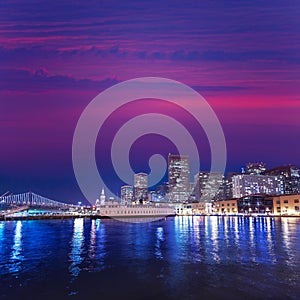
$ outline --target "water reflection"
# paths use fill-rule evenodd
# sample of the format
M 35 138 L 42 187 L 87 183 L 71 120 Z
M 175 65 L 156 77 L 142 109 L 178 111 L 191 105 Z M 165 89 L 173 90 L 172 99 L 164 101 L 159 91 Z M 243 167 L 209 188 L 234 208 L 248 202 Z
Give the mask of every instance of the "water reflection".
M 210 262 L 220 263 L 224 261 L 232 261 L 234 256 L 234 261 L 243 262 L 275 263 L 277 260 L 275 249 L 276 244 L 275 237 L 274 219 L 270 218 L 259 218 L 251 217 L 247 218 L 239 217 L 216 217 L 212 216 L 200 218 L 180 217 L 174 219 L 175 231 L 175 235 L 177 247 L 180 251 L 180 256 L 176 255 L 178 260 L 189 258 L 194 262 Z M 284 244 L 284 248 L 289 249 L 290 240 L 287 234 L 283 238 Z M 283 220 L 283 232 L 288 230 L 288 220 Z
M 96 265 L 98 266 L 97 269 L 100 270 L 105 267 L 105 260 L 104 260 L 107 253 L 106 252 L 106 233 L 105 224 L 100 221 L 102 220 L 98 219 L 96 221 L 95 219 L 96 233 L 95 231 L 96 236 L 95 252 Z
M 248 218 L 249 226 L 249 242 L 250 250 L 251 258 L 250 256 L 251 261 L 256 262 L 256 249 L 254 240 L 255 226 L 254 221 L 254 217 L 250 217 Z
M 157 227 L 156 232 L 156 236 L 155 251 L 155 255 L 157 259 L 163 259 L 163 256 L 161 248 L 161 244 L 164 240 L 164 231 L 162 227 Z
M 4 244 L 4 229 L 5 227 L 3 222 L 1 223 L 0 221 L 0 254 L 2 251 L 2 247 Z
M 287 254 L 287 258 L 286 263 L 291 266 L 293 265 L 293 261 L 291 260 L 292 256 L 291 249 L 291 244 L 290 239 L 291 231 L 289 221 L 290 220 L 286 218 L 282 218 L 281 222 L 282 230 L 282 240 L 284 248 Z
M 16 273 L 20 271 L 21 271 L 23 258 L 22 251 L 22 221 L 17 221 L 14 233 L 14 238 L 10 260 L 9 271 L 12 273 Z
M 70 272 L 72 276 L 77 277 L 79 274 L 81 270 L 80 266 L 83 260 L 83 255 L 82 255 L 84 243 L 84 220 L 83 218 L 79 218 L 74 220 L 73 234 L 72 241 L 72 248 L 69 256 L 71 263 L 69 269 Z
M 96 238 L 97 226 L 96 221 L 99 221 L 99 219 L 95 220 L 92 220 L 91 222 L 90 239 L 89 251 L 88 252 L 90 260 L 95 258 L 96 242 Z
M 267 231 L 267 237 L 266 235 L 267 241 L 268 253 L 270 258 L 273 264 L 274 263 L 276 262 L 276 256 L 274 250 L 274 238 L 273 234 L 274 228 L 274 219 L 272 218 L 266 218 L 266 226 L 265 230 Z
M 219 236 L 219 226 L 218 222 L 219 220 L 217 217 L 213 217 L 209 220 L 211 221 L 211 226 L 212 230 L 211 232 L 212 250 L 212 257 L 214 261 L 219 261 L 220 259 L 219 254 L 218 256 L 219 250 L 219 240 L 218 242 Z

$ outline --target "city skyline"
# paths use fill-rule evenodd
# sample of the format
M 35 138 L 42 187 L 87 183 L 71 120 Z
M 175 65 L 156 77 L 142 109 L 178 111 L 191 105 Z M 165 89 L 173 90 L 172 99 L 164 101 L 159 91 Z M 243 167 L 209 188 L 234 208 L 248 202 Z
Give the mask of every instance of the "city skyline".
M 0 122 L 1 155 L 0 160 L 0 190 L 10 190 L 15 193 L 31 190 L 70 202 L 82 201 L 83 196 L 77 184 L 72 167 L 72 139 L 78 118 L 88 103 L 103 90 L 125 80 L 147 76 L 165 77 L 180 81 L 195 89 L 204 97 L 215 112 L 223 128 L 227 146 L 227 171 L 240 172 L 240 165 L 247 161 L 263 161 L 273 167 L 291 163 L 300 167 L 299 142 L 300 131 L 299 78 L 299 49 L 300 25 L 298 15 L 299 5 L 292 1 L 267 3 L 254 1 L 239 3 L 230 0 L 226 6 L 215 3 L 189 1 L 184 3 L 176 1 L 171 4 L 158 1 L 133 1 L 129 4 L 125 1 L 77 3 L 70 10 L 67 3 L 43 2 L 15 0 L 1 5 L 0 46 Z M 149 172 L 148 159 L 153 153 L 161 153 L 166 159 L 169 152 L 177 153 L 172 141 L 158 135 L 149 135 L 140 138 L 133 144 L 129 159 L 134 172 Z M 153 99 L 147 99 L 143 104 L 131 106 L 115 112 L 112 117 L 103 140 L 110 140 L 118 125 L 148 109 L 156 108 L 163 112 L 171 111 Z M 200 152 L 201 170 L 209 170 L 211 160 L 209 145 L 205 134 L 192 126 L 189 120 L 174 109 L 172 113 L 180 123 L 186 125 L 195 138 Z M 98 140 L 96 150 L 96 159 L 112 189 L 118 192 L 121 182 L 111 170 L 111 164 L 102 158 L 110 151 Z M 186 99 L 186 108 L 191 109 L 194 103 Z
M 189 157 L 185 155 L 180 155 L 168 154 L 168 181 L 151 189 L 147 186 L 148 195 L 152 200 L 153 192 L 156 194 L 156 201 L 172 202 L 174 203 L 195 202 L 210 203 L 215 201 L 242 198 L 247 196 L 260 195 L 288 195 L 300 193 L 300 175 L 298 167 L 290 164 L 276 167 L 268 167 L 266 163 L 262 162 L 248 163 L 244 166 L 241 166 L 240 172 L 229 172 L 225 174 L 214 172 L 200 170 L 195 174 L 190 174 L 189 165 Z M 165 184 L 167 187 L 167 191 L 165 190 L 164 195 L 159 199 L 157 198 Z M 182 183 L 187 175 L 191 178 L 194 178 L 194 181 L 189 181 L 185 184 Z M 133 175 L 137 176 L 140 174 L 147 176 L 144 172 Z M 230 177 L 230 184 L 227 183 Z M 181 179 L 178 183 L 177 178 Z M 174 197 L 173 193 L 178 194 Z M 179 175 L 182 171 L 183 175 Z
M 213 172 L 200 170 L 196 174 L 190 173 L 189 156 L 185 155 L 179 155 L 168 153 L 168 181 L 154 187 L 148 186 L 148 174 L 144 173 L 140 173 L 134 174 L 134 185 L 125 185 L 120 188 L 121 193 L 120 202 L 123 206 L 132 203 L 136 204 L 154 202 L 175 203 L 192 203 L 213 204 L 214 202 L 223 201 L 231 199 L 243 199 L 249 197 L 253 197 L 299 195 L 300 193 L 300 180 L 299 167 L 292 165 L 286 165 L 269 168 L 265 162 L 249 162 L 241 168 L 241 172 L 228 172 L 226 175 L 219 172 Z M 189 179 L 194 178 L 194 181 L 187 180 L 187 176 Z

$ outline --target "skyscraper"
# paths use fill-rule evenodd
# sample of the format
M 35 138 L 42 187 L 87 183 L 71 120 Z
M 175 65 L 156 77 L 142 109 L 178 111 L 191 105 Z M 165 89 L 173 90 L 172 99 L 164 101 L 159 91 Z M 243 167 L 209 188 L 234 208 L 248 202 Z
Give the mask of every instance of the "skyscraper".
M 210 202 L 214 200 L 224 199 L 224 190 L 223 177 L 222 173 L 217 172 L 201 171 L 194 176 L 194 181 L 195 187 L 194 189 L 195 193 L 195 197 L 198 202 Z
M 242 175 L 242 173 L 236 172 L 228 172 L 225 178 L 224 179 L 224 198 L 227 199 L 232 199 L 233 197 L 233 185 L 232 180 L 233 176 L 240 175 Z
M 289 164 L 289 165 L 280 166 L 272 168 L 267 170 L 263 173 L 264 175 L 279 176 L 283 176 L 284 186 L 284 194 L 296 194 L 300 193 L 300 183 L 299 168 L 293 165 Z
M 138 173 L 134 175 L 134 198 L 136 201 L 140 201 L 147 200 L 148 198 L 148 175 L 144 173 Z
M 133 187 L 130 185 L 126 185 L 121 187 L 121 203 L 122 205 L 129 204 L 133 201 Z
M 180 155 L 168 154 L 168 174 L 169 190 L 170 202 L 183 202 L 188 201 L 190 192 L 190 170 L 189 157 L 185 155 Z

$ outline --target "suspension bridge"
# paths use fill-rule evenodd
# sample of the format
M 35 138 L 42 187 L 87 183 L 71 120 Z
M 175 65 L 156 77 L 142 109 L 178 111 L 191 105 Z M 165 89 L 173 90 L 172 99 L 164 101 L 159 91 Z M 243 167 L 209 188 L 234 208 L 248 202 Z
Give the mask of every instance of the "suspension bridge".
M 40 195 L 34 193 L 30 191 L 30 192 L 23 193 L 14 195 L 5 195 L 10 192 L 8 192 L 1 196 L 0 197 L 0 204 L 5 204 L 10 206 L 14 206 L 16 210 L 23 208 L 38 207 L 64 209 L 77 207 L 77 205 L 69 204 L 53 200 Z

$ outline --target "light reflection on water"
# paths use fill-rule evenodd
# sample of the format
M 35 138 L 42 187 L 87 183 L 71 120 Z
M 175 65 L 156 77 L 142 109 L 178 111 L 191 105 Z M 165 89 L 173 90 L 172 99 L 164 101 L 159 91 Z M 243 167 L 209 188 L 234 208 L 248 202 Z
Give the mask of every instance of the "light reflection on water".
M 282 237 L 282 241 L 286 250 L 288 258 L 287 257 L 286 263 L 291 266 L 293 265 L 293 255 L 291 251 L 291 246 L 290 237 L 292 234 L 292 226 L 290 226 L 289 221 L 288 219 L 283 219 L 281 225 L 282 223 L 282 233 L 283 231 Z
M 96 226 L 96 246 L 95 259 L 97 263 L 97 268 L 95 265 L 95 270 L 100 270 L 104 268 L 105 266 L 106 249 L 106 230 L 105 225 L 101 220 L 97 219 L 95 222 Z
M 133 285 L 141 287 L 147 282 L 149 298 L 152 292 L 168 298 L 184 298 L 186 293 L 197 298 L 201 290 L 209 299 L 210 293 L 220 291 L 219 296 L 230 287 L 234 287 L 233 291 L 239 291 L 241 297 L 255 293 L 256 298 L 264 296 L 264 291 L 268 290 L 271 296 L 282 298 L 287 292 L 291 299 L 296 299 L 297 284 L 300 279 L 299 271 L 300 265 L 300 223 L 298 219 L 286 218 L 255 218 L 203 216 L 188 217 L 182 216 L 149 223 L 134 224 L 121 222 L 114 220 L 94 220 L 82 219 L 68 220 L 63 223 L 53 220 L 31 223 L 23 221 L 0 223 L 0 266 L 6 261 L 6 270 L 0 268 L 0 275 L 4 280 L 0 282 L 0 293 L 8 289 L 5 279 L 12 287 L 11 294 L 18 290 L 20 283 L 24 282 L 33 289 L 36 281 L 41 280 L 39 274 L 48 269 L 47 278 L 61 288 L 57 293 L 62 293 L 66 288 L 62 283 L 56 280 L 57 274 L 52 266 L 59 258 L 60 276 L 66 279 L 69 288 L 65 295 L 78 297 L 95 289 L 105 298 L 110 298 L 112 291 L 119 297 L 124 297 L 124 293 Z M 43 260 L 40 264 L 33 260 L 37 248 L 43 255 Z M 10 276 L 20 278 L 15 286 Z M 29 265 L 35 263 L 33 272 Z M 114 282 L 123 287 L 116 288 Z M 32 236 L 36 237 L 35 241 L 30 240 Z M 59 248 L 66 248 L 61 252 Z M 238 298 L 232 295 L 232 299 Z M 144 297 L 140 294 L 139 299 Z
M 73 235 L 71 245 L 72 245 L 70 255 L 70 259 L 71 263 L 69 269 L 70 273 L 74 276 L 78 276 L 81 270 L 80 264 L 81 264 L 84 258 L 82 254 L 83 250 L 84 242 L 84 220 L 83 218 L 79 218 L 74 220 L 74 224 Z
M 156 232 L 156 237 L 155 250 L 155 254 L 156 258 L 161 259 L 163 259 L 163 256 L 161 248 L 161 244 L 164 240 L 164 229 L 161 227 L 157 227 Z
M 213 259 L 214 261 L 218 261 L 220 260 L 220 256 L 218 255 L 219 251 L 219 233 L 218 226 L 219 226 L 218 222 L 218 218 L 216 217 L 214 217 L 210 219 L 211 221 L 212 231 L 211 235 L 212 245 L 213 249 L 212 250 Z
M 274 219 L 268 218 L 266 218 L 265 223 L 266 221 L 266 225 L 265 229 L 267 233 L 267 240 L 268 252 L 269 256 L 271 259 L 272 263 L 275 263 L 276 261 L 276 255 L 274 249 L 275 245 L 274 242 L 274 237 L 272 234 L 272 232 L 274 232 L 273 228 L 274 226 Z
M 4 239 L 4 233 L 5 227 L 5 223 L 0 221 L 0 254 L 2 253 L 2 249 L 4 245 L 4 243 L 2 242 Z
M 23 255 L 21 254 L 22 248 L 22 223 L 21 221 L 17 221 L 14 233 L 14 237 L 12 249 L 10 259 L 9 271 L 12 273 L 16 273 L 20 271 L 22 267 L 21 263 L 23 259 Z

